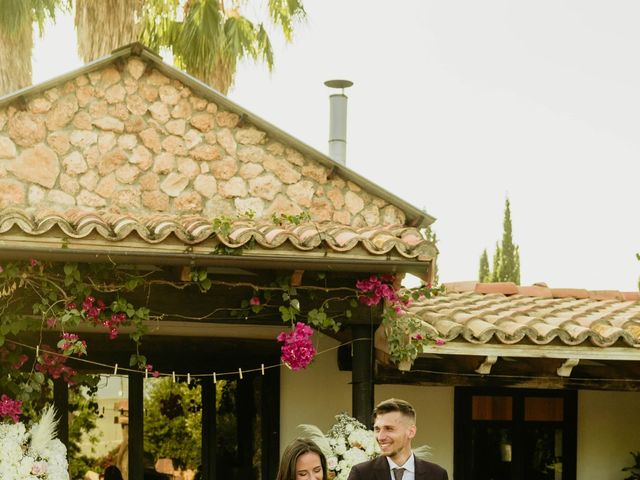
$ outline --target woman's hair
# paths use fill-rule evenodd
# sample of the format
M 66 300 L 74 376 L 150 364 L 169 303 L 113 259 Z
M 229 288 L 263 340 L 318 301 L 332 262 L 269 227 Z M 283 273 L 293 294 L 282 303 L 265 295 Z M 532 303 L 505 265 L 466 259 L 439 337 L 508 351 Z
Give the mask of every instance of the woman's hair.
M 326 458 L 320 449 L 313 441 L 303 438 L 298 438 L 290 444 L 285 449 L 282 456 L 276 480 L 296 480 L 296 465 L 299 457 L 307 453 L 314 453 L 319 456 L 323 473 L 323 479 L 327 479 L 327 465 Z
M 113 465 L 109 465 L 105 470 L 104 475 L 104 480 L 123 480 L 123 477 L 120 471 L 117 466 Z

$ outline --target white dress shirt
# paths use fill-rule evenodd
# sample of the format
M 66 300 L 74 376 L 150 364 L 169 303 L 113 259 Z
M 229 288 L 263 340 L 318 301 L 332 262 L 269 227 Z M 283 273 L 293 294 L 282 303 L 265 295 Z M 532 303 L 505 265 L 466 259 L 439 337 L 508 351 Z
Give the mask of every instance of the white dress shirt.
M 402 480 L 415 480 L 415 461 L 413 452 L 406 462 L 402 465 L 398 465 L 392 460 L 388 457 L 387 458 L 390 468 L 390 479 L 395 480 L 393 473 L 393 468 L 404 468 L 405 470 L 403 475 Z

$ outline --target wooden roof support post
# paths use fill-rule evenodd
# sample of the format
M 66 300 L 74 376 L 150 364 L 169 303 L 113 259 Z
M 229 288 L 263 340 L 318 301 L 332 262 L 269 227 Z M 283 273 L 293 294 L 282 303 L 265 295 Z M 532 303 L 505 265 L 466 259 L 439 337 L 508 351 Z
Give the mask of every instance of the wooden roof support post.
M 129 409 L 129 433 L 128 456 L 128 480 L 143 480 L 143 464 L 144 460 L 143 433 L 143 385 L 144 379 L 142 375 L 137 373 L 131 373 L 128 375 Z
M 214 480 L 216 471 L 216 452 L 217 448 L 216 435 L 216 387 L 211 377 L 204 377 L 201 384 L 202 419 L 201 424 L 202 432 L 201 455 L 202 480 Z
M 576 358 L 570 358 L 565 360 L 562 364 L 557 370 L 557 375 L 563 377 L 570 377 L 573 368 L 578 365 L 580 359 Z
M 371 427 L 371 414 L 373 410 L 373 347 L 371 325 L 354 325 L 351 327 L 353 340 L 352 351 L 352 416 L 368 427 Z

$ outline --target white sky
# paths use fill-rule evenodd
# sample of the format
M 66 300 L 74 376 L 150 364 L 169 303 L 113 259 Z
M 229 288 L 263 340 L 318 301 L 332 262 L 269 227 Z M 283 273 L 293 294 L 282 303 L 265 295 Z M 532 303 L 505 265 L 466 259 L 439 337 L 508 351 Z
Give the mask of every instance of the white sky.
M 434 228 L 440 238 L 439 277 L 444 282 L 476 279 L 481 250 L 488 248 L 490 255 L 501 237 L 505 195 L 511 199 L 514 240 L 520 246 L 522 285 L 542 281 L 553 287 L 637 290 L 640 265 L 634 254 L 640 250 L 640 62 L 639 2 L 632 0 L 540 0 L 533 2 L 458 0 L 305 0 L 309 20 L 298 28 L 293 45 L 276 41 L 276 68 L 270 75 L 264 66 L 242 65 L 229 98 L 319 150 L 327 152 L 330 89 L 322 85 L 326 79 L 347 78 L 355 82 L 349 95 L 347 166 L 437 218 Z M 72 18 L 63 18 L 35 45 L 33 82 L 37 83 L 78 67 Z

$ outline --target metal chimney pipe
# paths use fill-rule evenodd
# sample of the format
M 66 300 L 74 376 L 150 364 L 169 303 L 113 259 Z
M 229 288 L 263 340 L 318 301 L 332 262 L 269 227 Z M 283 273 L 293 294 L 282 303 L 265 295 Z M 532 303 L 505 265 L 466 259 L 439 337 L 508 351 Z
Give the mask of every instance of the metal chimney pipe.
M 329 157 L 342 165 L 346 165 L 346 140 L 347 118 L 347 102 L 348 98 L 344 93 L 344 89 L 351 87 L 354 82 L 347 80 L 329 80 L 324 83 L 328 88 L 341 89 L 341 93 L 334 94 L 330 95 L 330 115 L 329 138 Z

